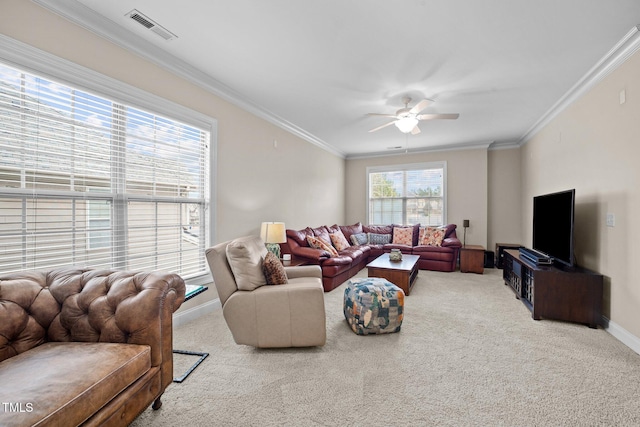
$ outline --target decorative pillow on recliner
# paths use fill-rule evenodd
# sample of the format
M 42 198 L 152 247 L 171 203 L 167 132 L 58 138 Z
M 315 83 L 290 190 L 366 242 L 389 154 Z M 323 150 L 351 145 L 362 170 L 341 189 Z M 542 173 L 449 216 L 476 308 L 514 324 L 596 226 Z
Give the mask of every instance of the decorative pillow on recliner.
M 257 236 L 248 236 L 235 239 L 228 244 L 226 248 L 227 259 L 235 278 L 236 284 L 239 290 L 251 291 L 256 289 L 261 286 L 266 284 L 266 280 L 262 268 L 262 262 L 263 258 L 268 252 L 261 238 Z
M 393 239 L 392 243 L 395 244 L 413 246 L 413 227 L 393 227 Z
M 368 238 L 367 233 L 361 233 L 351 234 L 351 241 L 354 246 L 364 245 L 364 244 L 368 243 Z
M 331 257 L 334 257 L 338 255 L 338 253 L 334 247 L 330 245 L 328 245 L 321 239 L 317 237 L 307 236 L 307 240 L 309 244 L 310 247 L 324 250 L 329 253 Z
M 330 233 L 330 237 L 333 245 L 338 252 L 342 251 L 350 246 L 349 242 L 346 239 L 344 235 L 341 230 L 337 229 L 339 230 L 333 233 Z
M 420 244 L 423 245 L 437 246 L 441 246 L 443 240 L 445 235 L 446 230 L 442 228 L 430 227 L 426 227 L 420 230 Z
M 267 252 L 264 258 L 263 263 L 263 271 L 266 281 L 267 285 L 279 285 L 288 283 L 288 279 L 284 267 L 278 258 L 275 254 L 271 252 Z

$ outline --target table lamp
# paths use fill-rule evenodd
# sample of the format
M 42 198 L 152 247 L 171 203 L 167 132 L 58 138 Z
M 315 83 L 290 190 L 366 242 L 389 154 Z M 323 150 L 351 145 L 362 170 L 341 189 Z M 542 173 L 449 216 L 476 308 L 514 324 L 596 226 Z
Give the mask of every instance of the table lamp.
M 279 243 L 286 243 L 286 235 L 285 224 L 282 222 L 262 222 L 261 227 L 260 236 L 265 243 L 265 245 L 268 251 L 274 253 L 279 259 L 281 256 L 281 252 Z

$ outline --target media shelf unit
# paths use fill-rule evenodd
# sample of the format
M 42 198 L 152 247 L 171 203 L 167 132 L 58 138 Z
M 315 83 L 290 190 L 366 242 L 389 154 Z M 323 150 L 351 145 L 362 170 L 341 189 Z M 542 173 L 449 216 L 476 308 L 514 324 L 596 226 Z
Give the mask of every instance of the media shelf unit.
M 536 265 L 520 257 L 519 250 L 505 250 L 503 276 L 506 285 L 510 286 L 517 296 L 531 312 L 533 320 L 547 319 L 574 322 L 585 324 L 592 328 L 597 328 L 602 322 L 603 280 L 603 276 L 597 273 L 577 267 L 572 269 L 564 269 L 547 265 Z

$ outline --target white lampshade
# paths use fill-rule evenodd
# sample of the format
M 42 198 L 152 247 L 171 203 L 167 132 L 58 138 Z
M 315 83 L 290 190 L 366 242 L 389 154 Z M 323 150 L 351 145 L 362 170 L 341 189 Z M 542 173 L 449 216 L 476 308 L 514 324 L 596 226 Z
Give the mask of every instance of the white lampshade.
M 417 119 L 413 117 L 406 117 L 395 121 L 395 125 L 401 132 L 406 133 L 410 133 L 418 123 Z
M 286 243 L 286 231 L 284 222 L 262 222 L 261 227 L 260 236 L 265 243 Z

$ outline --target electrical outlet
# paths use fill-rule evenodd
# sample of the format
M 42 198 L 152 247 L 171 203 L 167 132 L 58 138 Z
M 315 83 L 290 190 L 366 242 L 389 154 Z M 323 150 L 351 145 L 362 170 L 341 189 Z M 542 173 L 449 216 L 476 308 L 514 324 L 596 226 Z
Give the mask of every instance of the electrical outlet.
M 615 227 L 615 214 L 611 213 L 607 213 L 606 218 L 606 225 L 609 227 Z

